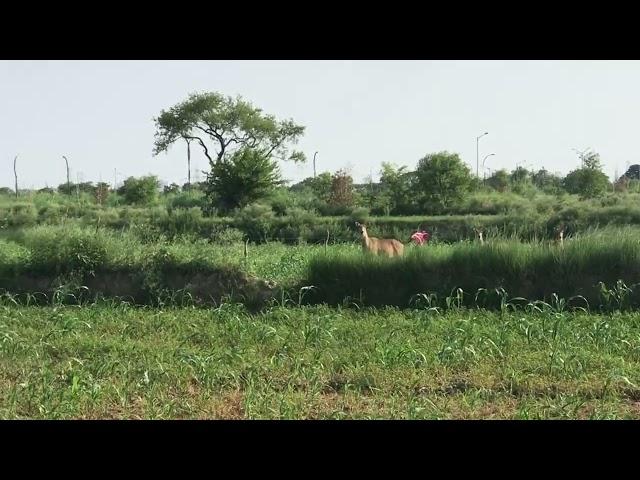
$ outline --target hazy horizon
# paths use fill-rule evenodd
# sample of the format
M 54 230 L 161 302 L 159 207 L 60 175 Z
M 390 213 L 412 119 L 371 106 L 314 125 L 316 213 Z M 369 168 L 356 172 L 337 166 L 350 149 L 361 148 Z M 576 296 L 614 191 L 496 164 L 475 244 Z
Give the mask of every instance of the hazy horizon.
M 186 146 L 179 142 L 166 154 L 152 157 L 155 127 L 153 117 L 197 91 L 215 91 L 232 96 L 239 95 L 278 119 L 290 118 L 307 128 L 297 148 L 305 152 L 309 161 L 303 165 L 280 163 L 283 177 L 294 182 L 313 175 L 312 157 L 317 150 L 317 173 L 347 168 L 359 183 L 371 173 L 376 181 L 383 161 L 413 168 L 425 154 L 445 150 L 458 153 L 476 174 L 476 137 L 486 131 L 490 134 L 480 139 L 480 162 L 488 153 L 487 165 L 492 169 L 513 169 L 518 165 L 565 174 L 580 165 L 575 149 L 591 148 L 600 154 L 607 176 L 621 175 L 629 165 L 640 161 L 633 145 L 635 122 L 640 114 L 640 61 L 0 61 L 1 155 L 0 186 L 13 187 L 13 159 L 17 153 L 19 188 L 55 187 L 67 180 L 63 155 L 69 159 L 73 180 L 113 183 L 115 168 L 119 183 L 128 176 L 157 175 L 164 183 L 186 183 Z M 192 182 L 204 176 L 197 171 L 208 168 L 206 159 L 197 146 L 192 146 Z

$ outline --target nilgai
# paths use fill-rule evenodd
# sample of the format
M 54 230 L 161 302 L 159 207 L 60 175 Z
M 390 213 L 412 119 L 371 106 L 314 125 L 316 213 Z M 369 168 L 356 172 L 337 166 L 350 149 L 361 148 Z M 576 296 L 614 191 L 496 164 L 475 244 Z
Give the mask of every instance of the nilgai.
M 557 244 L 561 247 L 565 246 L 563 245 L 566 229 L 566 225 L 562 224 L 555 228 L 555 240 Z
M 362 244 L 364 252 L 369 252 L 380 255 L 386 255 L 390 257 L 399 256 L 403 256 L 404 246 L 400 241 L 393 239 L 380 239 L 373 237 L 369 237 L 367 231 L 366 226 L 355 221 L 356 228 L 357 226 L 362 236 Z
M 483 237 L 484 231 L 481 229 L 477 228 L 473 228 L 474 233 L 476 234 L 476 238 L 477 238 L 480 244 L 484 244 L 484 235 Z

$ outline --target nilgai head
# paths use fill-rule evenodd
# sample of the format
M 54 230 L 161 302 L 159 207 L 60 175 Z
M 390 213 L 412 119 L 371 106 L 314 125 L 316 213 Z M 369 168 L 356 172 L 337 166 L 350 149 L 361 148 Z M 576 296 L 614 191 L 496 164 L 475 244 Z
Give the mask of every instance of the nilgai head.
M 366 226 L 358 222 L 355 222 L 355 224 L 359 232 L 364 236 L 368 235 L 367 234 Z
M 484 242 L 483 233 L 483 229 L 474 227 L 473 230 L 478 240 L 482 243 Z

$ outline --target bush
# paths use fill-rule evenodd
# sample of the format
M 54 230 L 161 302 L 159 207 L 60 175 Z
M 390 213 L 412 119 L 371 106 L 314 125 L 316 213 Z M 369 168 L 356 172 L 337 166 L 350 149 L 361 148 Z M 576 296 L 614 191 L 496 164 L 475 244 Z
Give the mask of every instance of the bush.
M 353 225 L 355 222 L 364 223 L 368 223 L 370 216 L 369 208 L 359 207 L 353 210 L 349 216 L 348 222 Z
M 243 243 L 245 235 L 242 231 L 232 227 L 226 227 L 216 231 L 213 235 L 212 242 L 217 244 L 226 245 L 230 245 L 239 243 Z
M 166 240 L 165 236 L 157 225 L 149 224 L 133 224 L 129 226 L 128 233 L 134 236 L 138 240 L 143 243 L 149 244 L 161 243 Z
M 245 206 L 265 198 L 280 182 L 279 166 L 271 156 L 260 150 L 249 148 L 240 148 L 223 161 L 215 162 L 207 176 L 206 192 L 211 206 L 224 211 L 228 211 Z
M 285 188 L 279 188 L 272 192 L 269 196 L 265 201 L 270 204 L 276 215 L 281 216 L 287 215 L 289 210 L 294 207 L 295 203 L 295 195 L 289 190 Z
M 13 242 L 0 239 L 0 274 L 11 276 L 21 269 L 28 261 L 30 254 L 29 250 L 23 246 Z
M 39 208 L 38 213 L 38 219 L 40 223 L 49 224 L 60 224 L 64 217 L 64 211 L 62 206 L 58 204 L 51 203 L 43 206 Z
M 247 206 L 237 212 L 234 218 L 234 225 L 245 233 L 251 241 L 260 243 L 266 241 L 274 223 L 275 215 L 270 206 L 256 203 Z
M 108 248 L 104 232 L 74 228 L 38 227 L 24 231 L 24 244 L 31 252 L 31 259 L 30 266 L 33 270 L 43 273 L 88 273 L 106 264 L 108 259 Z
M 198 233 L 202 222 L 202 210 L 198 207 L 193 207 L 188 209 L 178 209 L 169 211 L 168 215 L 164 215 L 160 221 L 158 222 L 160 227 L 167 235 L 172 236 L 190 233 Z
M 147 176 L 139 178 L 130 177 L 124 181 L 123 186 L 118 189 L 118 193 L 123 196 L 125 203 L 132 205 L 147 205 L 153 203 L 157 197 L 160 183 L 156 176 Z
M 196 207 L 204 210 L 206 200 L 203 192 L 193 189 L 194 190 L 178 193 L 170 197 L 167 202 L 168 208 L 175 209 L 188 209 Z
M 8 226 L 13 227 L 27 227 L 35 225 L 38 219 L 37 213 L 34 204 L 14 204 L 11 208 L 8 218 Z

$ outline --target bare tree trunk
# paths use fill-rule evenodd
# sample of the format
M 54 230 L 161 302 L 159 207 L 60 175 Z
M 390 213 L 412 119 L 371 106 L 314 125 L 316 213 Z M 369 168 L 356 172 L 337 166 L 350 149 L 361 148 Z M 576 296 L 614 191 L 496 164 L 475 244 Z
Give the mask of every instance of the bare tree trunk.
M 16 155 L 14 159 L 14 167 L 15 185 L 15 197 L 18 198 L 18 183 L 16 165 L 18 155 Z
M 316 177 L 316 156 L 318 152 L 315 152 L 314 154 L 313 161 L 314 177 L 315 179 Z
M 185 139 L 187 143 L 187 149 L 188 169 L 188 182 L 187 182 L 189 186 L 191 185 L 190 176 L 191 178 L 190 161 L 190 141 L 189 139 Z
M 69 167 L 67 158 L 64 155 L 62 156 L 65 160 L 66 166 L 67 184 L 67 191 L 70 195 L 70 182 Z

